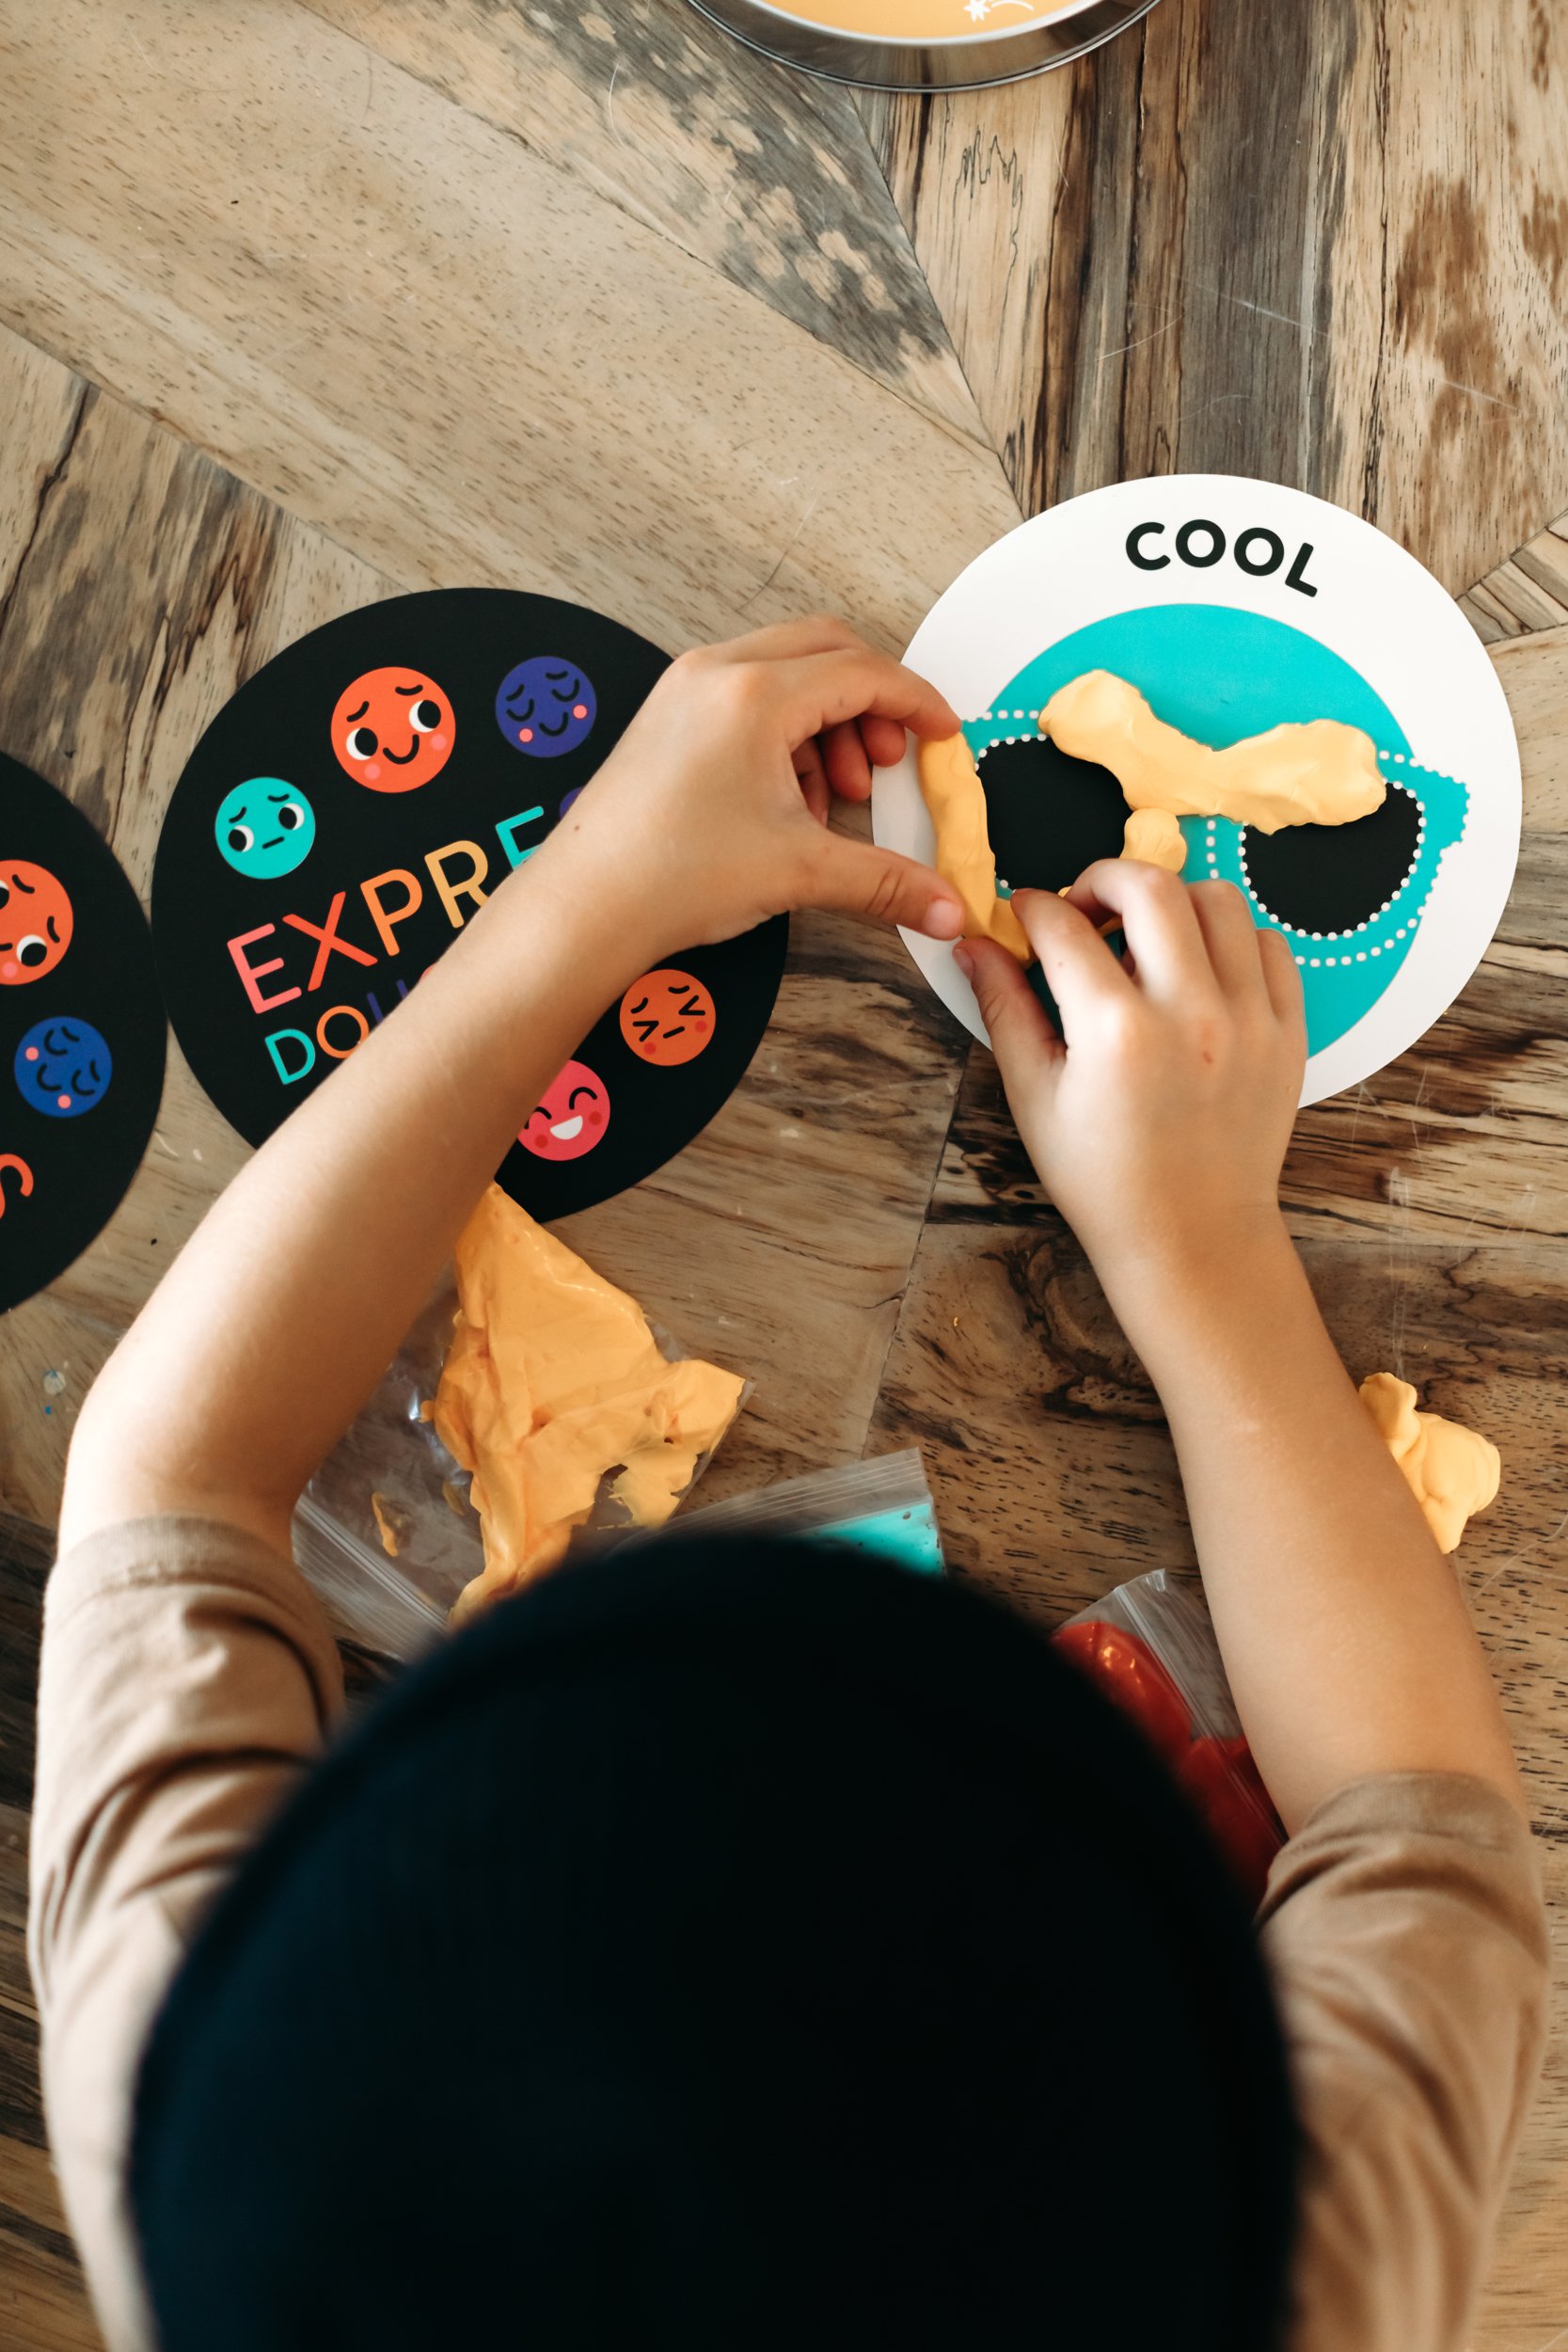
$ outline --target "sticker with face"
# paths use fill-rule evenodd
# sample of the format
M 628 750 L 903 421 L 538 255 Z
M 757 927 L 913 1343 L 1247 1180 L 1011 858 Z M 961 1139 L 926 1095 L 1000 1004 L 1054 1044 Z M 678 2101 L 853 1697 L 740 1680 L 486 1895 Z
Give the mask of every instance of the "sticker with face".
M 112 1079 L 112 1057 L 105 1039 L 90 1023 L 58 1015 L 38 1024 L 22 1038 L 14 1056 L 13 1072 L 24 1102 L 50 1118 L 70 1119 L 83 1115 L 101 1103 Z
M 715 1031 L 715 1009 L 712 994 L 689 974 L 671 967 L 650 970 L 629 988 L 621 1003 L 619 1019 L 622 1035 L 633 1053 L 646 1062 L 670 1068 L 691 1061 L 705 1049 Z
M 332 745 L 341 766 L 355 781 L 382 793 L 403 793 L 428 784 L 444 768 L 455 741 L 455 719 L 450 700 L 427 675 L 399 668 L 383 668 L 359 675 L 339 698 L 332 718 Z
M 573 750 L 584 741 L 595 722 L 596 700 L 591 682 L 580 669 L 556 656 L 535 656 L 515 665 L 502 681 L 496 699 L 496 720 L 508 742 L 531 757 L 552 757 Z
M 303 791 L 276 777 L 257 777 L 232 788 L 220 804 L 214 828 L 217 846 L 226 862 L 237 872 L 249 878 L 272 880 L 293 871 L 304 862 L 313 845 L 317 830 L 313 808 Z
M 610 1099 L 604 1083 L 587 1066 L 574 1059 L 567 1062 L 530 1114 L 517 1138 L 534 1155 L 552 1161 L 571 1160 L 582 1156 L 603 1139 L 610 1118 Z
M 73 919 L 70 898 L 59 882 L 46 869 L 29 862 L 0 859 L 0 985 L 24 985 L 48 974 L 61 961 L 71 942 Z

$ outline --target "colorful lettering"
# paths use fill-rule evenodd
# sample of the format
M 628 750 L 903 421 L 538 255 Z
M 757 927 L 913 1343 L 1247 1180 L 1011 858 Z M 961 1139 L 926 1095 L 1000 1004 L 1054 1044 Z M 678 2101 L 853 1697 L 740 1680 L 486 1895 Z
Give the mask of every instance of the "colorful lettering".
M 34 1173 L 26 1162 L 14 1153 L 0 1154 L 0 1216 L 4 1215 L 6 1204 L 4 1179 L 5 1172 L 14 1170 L 18 1172 L 20 1198 L 29 1198 L 34 1188 Z
M 544 817 L 543 805 L 536 805 L 499 822 L 496 831 L 510 867 L 514 868 L 532 855 L 540 844 L 536 843 L 524 850 L 517 849 L 515 836 L 520 828 Z
M 368 1036 L 370 1024 L 365 1015 L 352 1005 L 339 1004 L 325 1009 L 316 1025 L 316 1038 L 323 1051 L 334 1059 L 345 1059 Z M 339 1016 L 347 1017 L 356 1026 L 356 1034 L 352 1043 L 346 1047 L 334 1045 L 327 1035 L 327 1025 Z
M 304 917 L 292 914 L 285 915 L 284 921 L 292 927 L 316 938 L 320 942 L 307 988 L 312 993 L 321 985 L 327 959 L 332 952 L 338 952 L 366 966 L 372 965 L 379 959 L 337 935 L 347 894 L 340 890 L 332 898 L 325 927 L 318 927 Z
M 390 869 L 360 883 L 360 890 L 388 956 L 394 956 L 400 951 L 393 926 L 411 916 L 422 903 L 423 890 L 417 877 L 405 869 Z M 390 910 L 383 906 L 380 896 L 383 885 L 395 882 L 404 885 L 403 904 Z
M 426 853 L 424 861 L 453 929 L 461 929 L 466 918 L 458 910 L 458 899 L 470 897 L 476 908 L 485 903 L 486 894 L 480 886 L 487 875 L 488 865 L 485 853 L 476 843 L 460 839 Z M 459 854 L 466 853 L 470 862 L 470 872 L 467 877 L 454 882 L 448 878 L 445 870 L 446 861 Z
M 252 943 L 274 934 L 277 927 L 270 923 L 245 934 L 237 935 L 226 944 L 254 1011 L 261 1013 L 298 997 L 302 991 L 296 986 L 267 998 L 261 994 L 258 982 L 267 975 L 283 968 L 283 960 L 280 956 L 260 965 L 249 964 L 242 951 Z
M 308 1076 L 314 1066 L 316 1058 L 315 1047 L 308 1034 L 296 1028 L 284 1027 L 267 1035 L 264 1041 L 280 1080 L 285 1085 L 295 1083 Z M 306 1058 L 298 1068 L 291 1069 L 286 1066 L 280 1043 L 285 1040 L 292 1040 L 304 1049 Z

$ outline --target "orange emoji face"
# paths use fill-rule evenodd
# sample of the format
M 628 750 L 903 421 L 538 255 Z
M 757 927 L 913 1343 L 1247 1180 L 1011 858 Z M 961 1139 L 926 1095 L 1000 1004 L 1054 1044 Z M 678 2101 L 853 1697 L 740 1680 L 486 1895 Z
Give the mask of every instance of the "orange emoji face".
M 43 866 L 24 861 L 0 859 L 0 985 L 23 985 L 45 976 L 62 961 L 73 932 L 71 900 L 58 880 Z
M 426 674 L 398 668 L 384 668 L 361 675 L 340 696 L 331 720 L 332 745 L 341 766 L 355 781 L 379 792 L 402 794 L 430 782 L 444 767 L 455 741 L 455 720 L 450 700 Z
M 633 1053 L 650 1064 L 671 1067 L 689 1062 L 704 1051 L 714 1034 L 716 1017 L 712 994 L 689 974 L 673 968 L 657 968 L 642 976 L 626 993 L 622 1001 L 619 1017 L 622 1035 Z

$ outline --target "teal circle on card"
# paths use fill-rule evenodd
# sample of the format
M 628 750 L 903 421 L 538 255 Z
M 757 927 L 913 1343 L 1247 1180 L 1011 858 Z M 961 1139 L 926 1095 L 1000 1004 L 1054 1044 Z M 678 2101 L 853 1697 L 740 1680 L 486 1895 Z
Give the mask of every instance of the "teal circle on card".
M 1354 667 L 1313 636 L 1270 617 L 1227 606 L 1168 603 L 1117 613 L 1073 632 L 1037 655 L 997 695 L 992 709 L 963 728 L 978 758 L 993 744 L 1028 734 L 1058 687 L 1092 669 L 1108 670 L 1137 687 L 1160 718 L 1196 740 L 1220 748 L 1279 724 L 1328 718 L 1360 728 L 1373 739 L 1386 781 L 1418 803 L 1416 848 L 1407 874 L 1389 898 L 1344 930 L 1309 931 L 1279 919 L 1254 891 L 1247 868 L 1244 828 L 1227 818 L 1184 818 L 1180 823 L 1188 846 L 1184 878 L 1230 880 L 1245 894 L 1256 923 L 1281 930 L 1291 944 L 1304 984 L 1309 1054 L 1321 1052 L 1358 1022 L 1386 991 L 1407 954 L 1443 856 L 1463 835 L 1468 795 L 1463 783 L 1413 762 L 1408 739 L 1392 711 Z

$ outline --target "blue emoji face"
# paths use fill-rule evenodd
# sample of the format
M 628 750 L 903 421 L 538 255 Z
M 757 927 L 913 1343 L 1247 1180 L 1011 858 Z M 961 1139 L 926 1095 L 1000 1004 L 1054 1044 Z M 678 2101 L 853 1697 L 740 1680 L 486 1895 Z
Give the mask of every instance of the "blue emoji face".
M 515 665 L 503 679 L 496 700 L 496 719 L 507 741 L 529 756 L 548 758 L 574 750 L 585 740 L 595 720 L 596 703 L 592 684 L 580 669 L 556 656 L 536 656 Z
M 275 777 L 257 777 L 235 787 L 222 800 L 214 832 L 220 853 L 234 870 L 246 878 L 273 880 L 292 872 L 305 861 L 315 840 L 316 822 L 311 805 L 302 790 Z
M 14 1075 L 24 1101 L 50 1118 L 70 1119 L 84 1115 L 103 1099 L 112 1076 L 112 1057 L 106 1041 L 95 1027 L 82 1020 L 61 1016 L 40 1022 L 22 1038 L 13 1059 Z

